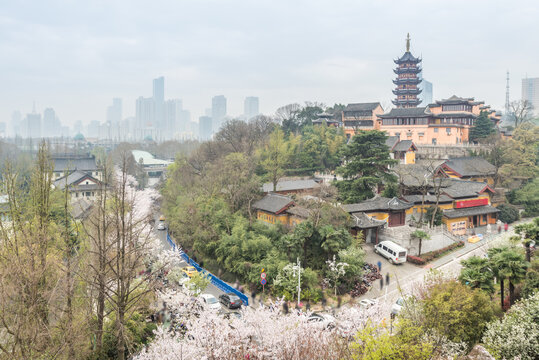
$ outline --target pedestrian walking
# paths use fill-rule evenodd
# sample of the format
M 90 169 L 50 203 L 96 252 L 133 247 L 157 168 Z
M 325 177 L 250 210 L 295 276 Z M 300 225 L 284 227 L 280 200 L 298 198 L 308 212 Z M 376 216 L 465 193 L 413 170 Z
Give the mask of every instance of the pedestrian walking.
M 288 314 L 289 310 L 288 302 L 284 302 L 283 305 L 283 310 L 284 314 Z
M 382 290 L 384 285 L 384 281 L 383 278 L 380 278 L 380 290 Z
M 380 260 L 377 262 L 377 264 L 379 272 L 381 272 L 382 264 Z
M 506 232 L 508 231 L 508 227 L 509 227 L 508 223 L 505 223 L 504 226 L 505 233 Z
M 386 285 L 389 286 L 390 282 L 390 276 L 389 272 L 387 273 L 386 274 Z
M 498 234 L 500 234 L 502 229 L 501 225 L 498 225 Z

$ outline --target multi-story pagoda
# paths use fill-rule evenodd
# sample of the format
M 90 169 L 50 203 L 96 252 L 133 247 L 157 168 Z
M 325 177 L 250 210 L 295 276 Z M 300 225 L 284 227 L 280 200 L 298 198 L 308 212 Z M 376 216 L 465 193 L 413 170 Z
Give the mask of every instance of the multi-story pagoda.
M 422 60 L 413 56 L 410 52 L 410 38 L 408 33 L 406 41 L 406 51 L 403 56 L 393 61 L 399 66 L 393 71 L 397 74 L 397 78 L 392 82 L 397 86 L 392 92 L 398 97 L 391 102 L 399 108 L 406 108 L 417 107 L 422 101 L 417 97 L 422 91 L 418 86 L 421 82 L 420 74 L 422 70 L 420 64 Z

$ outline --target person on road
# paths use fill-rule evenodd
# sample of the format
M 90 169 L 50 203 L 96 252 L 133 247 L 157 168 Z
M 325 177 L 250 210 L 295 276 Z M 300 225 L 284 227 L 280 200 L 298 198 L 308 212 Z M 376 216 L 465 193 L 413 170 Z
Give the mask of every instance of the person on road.
M 387 273 L 386 274 L 386 285 L 389 286 L 390 282 L 390 276 L 389 272 Z
M 508 231 L 508 227 L 509 227 L 508 223 L 505 223 L 504 226 L 505 233 L 506 232 Z
M 380 290 L 382 290 L 384 285 L 384 281 L 383 278 L 380 278 Z
M 378 269 L 381 273 L 382 264 L 380 260 L 377 262 Z

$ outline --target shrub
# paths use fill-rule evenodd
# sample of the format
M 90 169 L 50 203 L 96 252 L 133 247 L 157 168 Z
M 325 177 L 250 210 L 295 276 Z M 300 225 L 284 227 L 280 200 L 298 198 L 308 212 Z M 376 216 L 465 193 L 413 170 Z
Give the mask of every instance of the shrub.
M 407 261 L 413 264 L 422 265 L 435 259 L 441 257 L 457 248 L 462 247 L 466 244 L 462 241 L 458 241 L 446 247 L 437 250 L 422 254 L 420 257 L 418 256 L 407 255 Z
M 419 265 L 423 265 L 427 262 L 421 257 L 410 255 L 407 256 L 407 261 L 413 264 Z
M 432 225 L 438 226 L 442 224 L 443 211 L 442 209 L 438 207 L 436 213 L 434 220 L 434 224 Z M 427 208 L 425 217 L 427 222 L 430 222 L 432 218 L 433 213 L 436 208 L 436 206 L 431 206 Z
M 507 204 L 501 204 L 496 208 L 500 211 L 499 216 L 499 220 L 505 223 L 512 223 L 518 220 L 519 218 L 519 212 L 517 208 L 515 206 Z

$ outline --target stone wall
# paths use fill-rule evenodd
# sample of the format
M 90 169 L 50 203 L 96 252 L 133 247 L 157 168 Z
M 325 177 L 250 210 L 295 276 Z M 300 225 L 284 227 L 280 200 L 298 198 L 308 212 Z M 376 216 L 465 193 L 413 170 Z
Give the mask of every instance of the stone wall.
M 416 159 L 446 159 L 450 158 L 459 157 L 469 156 L 473 152 L 488 152 L 491 150 L 486 146 L 482 145 L 464 144 L 458 145 L 416 145 L 418 149 L 416 153 Z
M 407 249 L 409 255 L 417 256 L 419 249 L 419 242 L 415 239 L 412 240 L 410 236 L 417 228 L 406 225 L 405 226 L 393 227 L 385 227 L 379 231 L 379 241 L 384 241 L 389 240 Z M 457 240 L 441 225 L 433 228 L 424 227 L 422 230 L 428 233 L 432 237 L 428 240 L 423 240 L 421 252 L 424 253 L 437 250 L 448 246 Z

